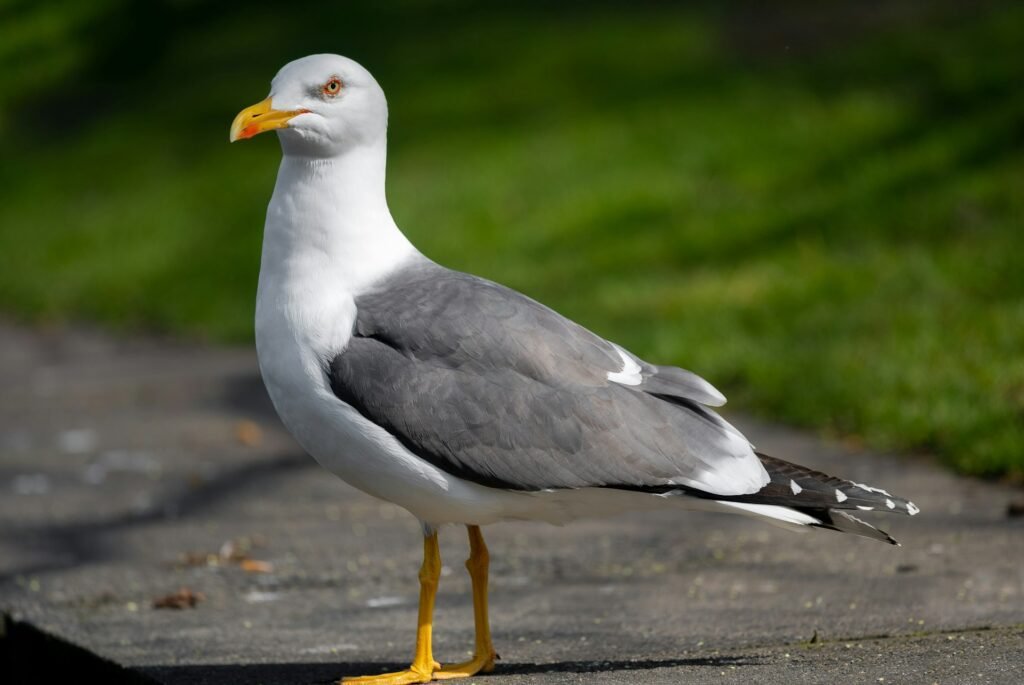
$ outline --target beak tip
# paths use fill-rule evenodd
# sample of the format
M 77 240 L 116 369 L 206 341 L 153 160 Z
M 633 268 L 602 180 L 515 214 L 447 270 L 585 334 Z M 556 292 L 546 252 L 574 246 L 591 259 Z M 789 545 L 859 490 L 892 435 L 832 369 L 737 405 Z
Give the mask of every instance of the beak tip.
M 233 123 L 229 131 L 229 142 L 232 143 L 245 139 L 252 136 L 247 135 L 247 128 L 244 124 L 245 122 L 241 121 L 242 117 L 240 114 Z
M 262 132 L 259 127 L 250 125 L 242 128 L 233 128 L 229 136 L 229 141 L 233 143 L 242 140 L 246 140 L 252 138 L 259 133 Z
M 272 105 L 272 98 L 269 97 L 263 101 L 245 109 L 237 115 L 231 126 L 229 134 L 229 142 L 248 139 L 264 132 L 288 127 L 288 122 L 296 116 L 310 112 L 306 109 L 288 110 L 273 110 Z

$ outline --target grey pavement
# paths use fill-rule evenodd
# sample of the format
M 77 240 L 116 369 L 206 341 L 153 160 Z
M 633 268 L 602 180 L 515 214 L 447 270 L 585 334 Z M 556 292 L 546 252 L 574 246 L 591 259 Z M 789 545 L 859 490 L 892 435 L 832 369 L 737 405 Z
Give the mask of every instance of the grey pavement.
M 227 349 L 149 338 L 122 339 L 78 328 L 39 331 L 0 323 L 0 608 L 6 617 L 0 637 L 0 682 L 47 682 L 87 673 L 109 683 L 329 683 L 341 676 L 403 667 L 412 652 L 421 547 L 418 524 L 404 511 L 363 495 L 314 465 L 282 431 L 264 394 L 251 349 Z M 826 531 L 797 535 L 744 517 L 667 511 L 580 522 L 564 527 L 505 523 L 485 530 L 491 553 L 491 619 L 500 661 L 495 674 L 470 679 L 479 683 L 1017 683 L 1024 682 L 1024 520 L 1008 513 L 1024 496 L 1017 488 L 956 477 L 926 458 L 873 455 L 741 416 L 730 416 L 763 451 L 910 497 L 923 509 L 921 515 L 871 517 L 903 543 L 901 549 Z M 473 639 L 463 530 L 442 529 L 443 570 L 435 627 L 435 654 L 442 662 L 463 659 Z M 157 609 L 153 602 L 183 588 L 203 596 L 192 608 Z

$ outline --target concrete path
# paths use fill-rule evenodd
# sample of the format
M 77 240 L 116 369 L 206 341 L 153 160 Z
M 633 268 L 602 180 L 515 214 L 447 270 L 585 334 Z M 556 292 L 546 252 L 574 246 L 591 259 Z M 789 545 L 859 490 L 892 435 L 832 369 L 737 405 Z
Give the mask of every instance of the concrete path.
M 93 675 L 108 683 L 328 683 L 343 675 L 401 668 L 412 653 L 420 544 L 418 524 L 402 510 L 366 497 L 318 468 L 280 429 L 261 387 L 252 350 L 218 349 L 157 340 L 120 340 L 79 330 L 38 332 L 0 324 L 0 608 L 6 616 L 0 647 L 0 681 L 33 683 Z M 905 545 L 901 549 L 824 531 L 798 535 L 741 517 L 663 512 L 584 522 L 563 528 L 523 524 L 496 525 L 486 531 L 492 555 L 492 624 L 501 660 L 495 674 L 471 680 L 506 685 L 533 683 L 1018 683 L 1024 681 L 1024 517 L 1010 515 L 1024 498 L 1021 490 L 956 477 L 927 460 L 877 456 L 823 443 L 804 434 L 731 416 L 762 450 L 907 496 L 923 509 L 918 517 L 873 517 Z M 443 573 L 436 624 L 436 655 L 443 660 L 462 659 L 473 640 L 463 530 L 442 530 Z M 154 608 L 161 601 L 196 604 L 188 609 Z

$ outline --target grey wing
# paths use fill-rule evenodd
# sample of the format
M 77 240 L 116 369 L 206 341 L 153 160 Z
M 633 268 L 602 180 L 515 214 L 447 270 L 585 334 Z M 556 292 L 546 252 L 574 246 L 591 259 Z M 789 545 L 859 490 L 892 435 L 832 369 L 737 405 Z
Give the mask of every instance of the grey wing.
M 531 299 L 501 286 L 426 262 L 393 277 L 373 292 L 358 298 L 355 333 L 344 351 L 331 361 L 329 373 L 334 394 L 395 436 L 413 453 L 451 474 L 483 485 L 522 490 L 608 486 L 632 487 L 686 485 L 717 494 L 743 494 L 758 491 L 769 479 L 744 437 L 703 404 L 721 404 L 725 399 L 706 381 L 681 369 L 649 365 Z

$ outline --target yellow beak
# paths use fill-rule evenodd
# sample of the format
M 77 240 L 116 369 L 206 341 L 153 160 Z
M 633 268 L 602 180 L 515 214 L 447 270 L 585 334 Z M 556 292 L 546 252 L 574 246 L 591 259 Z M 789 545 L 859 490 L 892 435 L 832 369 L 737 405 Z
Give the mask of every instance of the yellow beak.
M 272 98 L 267 98 L 261 102 L 242 110 L 235 118 L 231 126 L 229 138 L 231 143 L 241 139 L 247 139 L 263 132 L 287 127 L 289 121 L 296 116 L 309 112 L 304 109 L 289 111 L 273 110 L 272 105 Z

